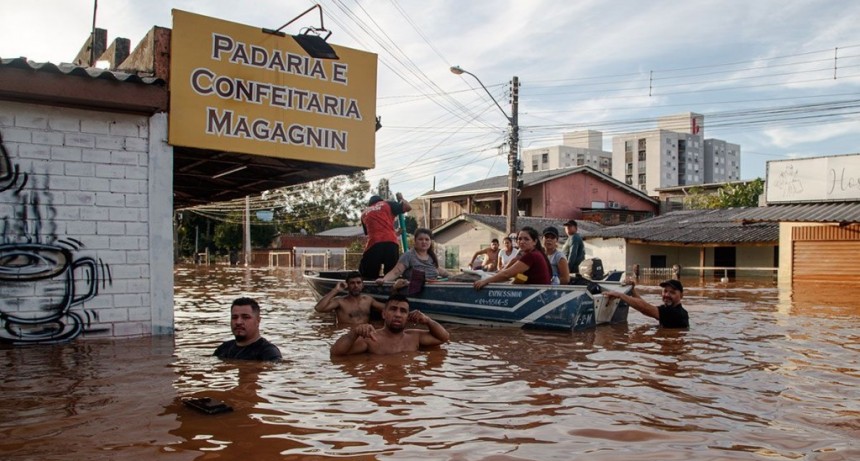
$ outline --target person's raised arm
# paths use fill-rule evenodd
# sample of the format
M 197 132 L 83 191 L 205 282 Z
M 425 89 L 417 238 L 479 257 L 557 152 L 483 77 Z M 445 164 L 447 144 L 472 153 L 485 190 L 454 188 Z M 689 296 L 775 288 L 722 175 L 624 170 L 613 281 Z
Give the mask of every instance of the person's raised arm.
M 506 268 L 485 279 L 474 282 L 473 286 L 478 290 L 490 283 L 505 281 L 513 277 L 517 274 L 527 271 L 530 267 L 523 262 L 519 260 L 512 264 L 511 264 Z
M 474 265 L 475 261 L 479 255 L 486 254 L 487 250 L 488 249 L 483 249 L 475 252 L 469 264 L 469 268 L 471 269 Z
M 338 281 L 335 287 L 320 299 L 314 307 L 315 311 L 320 313 L 329 312 L 335 309 L 339 306 L 339 299 L 334 298 L 336 295 L 347 288 L 347 285 L 345 281 Z
M 403 198 L 402 194 L 398 192 L 396 196 L 397 201 L 401 204 L 403 214 L 404 213 L 406 213 L 412 210 L 411 204 L 406 200 Z
M 371 308 L 381 312 L 385 309 L 385 304 L 368 295 L 370 299 L 370 304 Z
M 630 295 L 615 291 L 604 291 L 603 294 L 610 298 L 618 298 L 645 315 L 659 320 L 659 308 L 647 302 L 642 298 L 639 295 L 634 285 Z
M 375 340 L 375 328 L 369 324 L 362 324 L 354 327 L 346 334 L 340 337 L 332 346 L 330 352 L 330 356 L 339 356 L 356 354 L 366 352 L 368 348 L 367 340 Z
M 449 341 L 450 335 L 444 327 L 434 320 L 417 310 L 410 312 L 407 321 L 422 324 L 428 326 L 428 331 L 421 333 L 419 337 L 419 345 L 426 347 L 437 346 Z

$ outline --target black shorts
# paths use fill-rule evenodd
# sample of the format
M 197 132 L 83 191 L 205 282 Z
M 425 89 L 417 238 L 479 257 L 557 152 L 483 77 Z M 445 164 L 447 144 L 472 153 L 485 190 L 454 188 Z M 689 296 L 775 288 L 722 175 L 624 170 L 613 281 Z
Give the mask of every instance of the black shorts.
M 374 280 L 380 277 L 380 268 L 383 269 L 382 275 L 393 269 L 397 263 L 399 258 L 399 244 L 392 242 L 381 242 L 374 245 L 364 252 L 359 264 L 359 270 L 363 279 Z

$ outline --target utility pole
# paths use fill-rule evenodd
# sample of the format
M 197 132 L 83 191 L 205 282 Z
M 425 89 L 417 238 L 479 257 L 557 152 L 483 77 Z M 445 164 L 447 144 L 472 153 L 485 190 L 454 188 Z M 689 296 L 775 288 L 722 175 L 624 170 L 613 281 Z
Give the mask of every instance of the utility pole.
M 520 163 L 518 159 L 519 130 L 518 121 L 518 97 L 519 83 L 517 75 L 513 77 L 511 83 L 511 93 L 512 117 L 508 115 L 488 89 L 476 75 L 463 69 L 459 66 L 451 66 L 450 71 L 456 75 L 467 74 L 475 78 L 509 122 L 510 129 L 509 136 L 509 154 L 508 159 L 509 167 L 507 201 L 504 207 L 506 216 L 506 231 L 509 236 L 516 231 L 516 220 L 518 212 L 517 202 L 518 196 L 518 176 L 520 172 Z
M 510 123 L 509 144 L 509 153 L 508 160 L 509 164 L 507 216 L 506 227 L 506 234 L 509 235 L 516 232 L 516 223 L 518 212 L 518 188 L 517 188 L 519 168 L 518 153 L 519 134 L 518 117 L 518 90 L 519 86 L 518 77 L 514 76 L 511 83 L 511 100 L 512 114 L 509 119 Z

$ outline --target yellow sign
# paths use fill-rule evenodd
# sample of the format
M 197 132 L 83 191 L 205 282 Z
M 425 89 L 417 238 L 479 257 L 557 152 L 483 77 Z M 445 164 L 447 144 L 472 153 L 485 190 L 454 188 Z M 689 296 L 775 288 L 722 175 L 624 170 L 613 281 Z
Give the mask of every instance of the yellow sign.
M 173 9 L 171 48 L 169 143 L 173 145 L 370 168 L 374 167 L 375 149 L 377 56 L 373 53 L 332 45 L 340 59 L 330 60 L 312 58 L 288 35 L 284 37 L 262 32 L 261 28 L 229 22 Z

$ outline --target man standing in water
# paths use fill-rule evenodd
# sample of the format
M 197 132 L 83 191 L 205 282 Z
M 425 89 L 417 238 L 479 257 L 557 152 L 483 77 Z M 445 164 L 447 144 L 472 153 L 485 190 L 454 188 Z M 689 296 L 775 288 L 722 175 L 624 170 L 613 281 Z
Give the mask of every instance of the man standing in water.
M 375 195 L 370 198 L 368 206 L 362 213 L 361 218 L 362 225 L 367 238 L 365 250 L 359 263 L 359 271 L 364 279 L 375 279 L 391 270 L 398 263 L 399 251 L 398 237 L 394 230 L 394 219 L 400 214 L 412 210 L 410 205 L 398 192 L 396 201 L 385 201 L 379 196 Z
M 337 324 L 364 324 L 370 322 L 370 313 L 372 308 L 382 311 L 385 305 L 366 294 L 362 294 L 363 286 L 363 280 L 360 273 L 353 271 L 348 273 L 345 281 L 341 281 L 315 305 L 314 309 L 319 313 L 335 311 Z M 347 296 L 334 297 L 343 290 L 347 290 Z
M 689 322 L 688 313 L 682 306 L 681 301 L 683 294 L 683 286 L 680 281 L 673 279 L 669 279 L 659 284 L 663 288 L 662 295 L 663 305 L 655 306 L 642 299 L 634 286 L 629 296 L 622 293 L 613 291 L 604 291 L 603 294 L 610 298 L 618 298 L 642 313 L 658 320 L 661 327 L 670 328 L 689 328 Z
M 260 335 L 259 326 L 261 317 L 259 304 L 253 299 L 243 297 L 233 301 L 231 308 L 231 329 L 235 339 L 222 343 L 215 351 L 213 355 L 223 359 L 259 360 L 266 361 L 276 361 L 282 358 L 281 353 L 278 348 Z
M 380 354 L 394 354 L 419 350 L 422 347 L 438 346 L 448 341 L 449 333 L 437 322 L 431 319 L 419 311 L 409 312 L 408 300 L 404 295 L 395 293 L 390 296 L 383 311 L 384 326 L 378 329 L 369 324 L 364 324 L 355 326 L 332 345 L 330 352 L 332 356 L 339 356 L 363 353 Z M 406 325 L 411 322 L 426 325 L 429 330 L 417 329 L 406 329 Z

